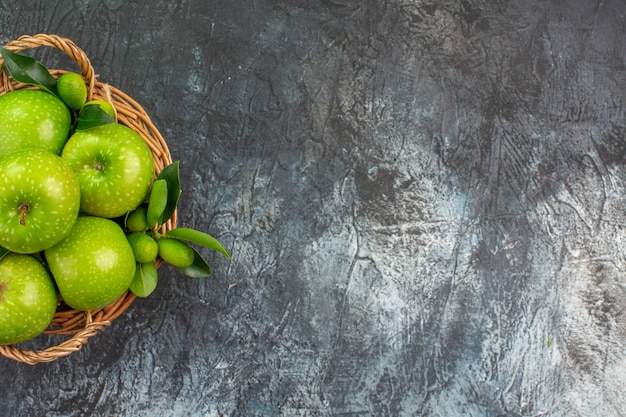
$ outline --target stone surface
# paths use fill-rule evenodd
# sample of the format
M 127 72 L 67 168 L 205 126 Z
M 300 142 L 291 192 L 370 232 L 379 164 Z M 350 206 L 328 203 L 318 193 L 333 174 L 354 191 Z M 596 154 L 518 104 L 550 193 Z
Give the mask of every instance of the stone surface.
M 170 268 L 161 269 L 159 288 L 150 298 L 136 302 L 122 317 L 79 352 L 50 364 L 27 366 L 0 358 L 3 416 L 97 416 L 623 416 L 626 409 L 626 293 L 625 196 L 626 5 L 622 0 L 594 1 L 315 0 L 165 1 L 0 2 L 0 42 L 40 31 L 68 36 L 85 49 L 101 79 L 132 95 L 147 109 L 180 163 L 183 186 L 180 223 L 215 234 L 235 256 L 232 263 L 217 255 L 207 254 L 214 272 L 209 280 L 189 280 Z M 66 62 L 57 54 L 42 51 L 39 57 L 52 66 Z

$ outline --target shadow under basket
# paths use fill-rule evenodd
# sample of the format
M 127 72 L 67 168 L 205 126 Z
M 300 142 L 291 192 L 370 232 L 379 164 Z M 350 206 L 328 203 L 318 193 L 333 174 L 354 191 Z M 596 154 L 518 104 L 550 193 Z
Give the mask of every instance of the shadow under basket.
M 140 135 L 151 149 L 155 165 L 156 174 L 172 162 L 170 153 L 166 143 L 143 108 L 133 99 L 118 89 L 96 80 L 96 75 L 86 54 L 71 40 L 56 35 L 46 34 L 38 34 L 33 36 L 25 35 L 4 45 L 6 49 L 16 52 L 43 46 L 61 50 L 77 63 L 87 86 L 88 94 L 87 100 L 98 99 L 110 102 L 116 111 L 116 121 L 130 128 Z M 57 306 L 57 310 L 49 327 L 43 333 L 60 337 L 50 337 L 46 340 L 63 340 L 56 345 L 30 350 L 14 345 L 0 345 L 0 354 L 8 358 L 31 365 L 44 362 L 51 362 L 59 358 L 67 356 L 79 350 L 94 336 L 102 331 L 123 313 L 135 300 L 135 295 L 128 291 L 115 302 L 101 309 L 90 311 L 81 311 L 70 308 L 60 298 Z M 32 88 L 31 86 L 17 82 L 8 75 L 4 68 L 4 62 L 0 56 L 0 95 L 19 89 Z M 163 233 L 176 227 L 177 212 L 159 231 Z M 56 78 L 68 71 L 57 69 L 50 69 L 50 73 Z M 38 338 L 46 339 L 43 335 L 19 346 L 36 344 Z M 161 261 L 157 259 L 157 267 L 161 266 Z

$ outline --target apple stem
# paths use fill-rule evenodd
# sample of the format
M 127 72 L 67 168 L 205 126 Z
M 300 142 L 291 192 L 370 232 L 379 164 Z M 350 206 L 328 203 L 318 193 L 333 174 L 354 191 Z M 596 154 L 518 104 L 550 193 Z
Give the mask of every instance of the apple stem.
M 20 219 L 19 221 L 20 225 L 25 226 L 26 223 L 25 218 L 25 214 L 29 211 L 30 207 L 28 204 L 22 204 L 19 206 L 20 214 Z

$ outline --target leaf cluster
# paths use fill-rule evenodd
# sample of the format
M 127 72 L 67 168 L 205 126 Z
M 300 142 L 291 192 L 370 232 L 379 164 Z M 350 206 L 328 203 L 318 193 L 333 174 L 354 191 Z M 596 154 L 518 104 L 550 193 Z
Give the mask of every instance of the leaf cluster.
M 6 70 L 16 81 L 37 87 L 61 99 L 57 89 L 57 80 L 50 73 L 47 67 L 35 59 L 25 55 L 13 52 L 5 48 L 0 48 L 0 54 L 3 58 Z M 87 104 L 81 108 L 77 115 L 75 113 L 75 123 L 74 130 L 79 131 L 114 122 L 114 119 L 99 106 L 94 104 Z
M 177 267 L 181 274 L 194 278 L 202 278 L 211 275 L 211 269 L 208 263 L 192 244 L 198 245 L 220 253 L 232 261 L 232 256 L 221 244 L 217 239 L 207 233 L 190 228 L 181 227 L 169 230 L 164 233 L 159 232 L 164 224 L 172 217 L 177 207 L 181 193 L 179 170 L 180 162 L 176 161 L 163 168 L 153 183 L 151 190 L 146 203 L 136 209 L 145 212 L 145 225 L 139 230 L 133 229 L 128 220 L 134 212 L 129 212 L 125 218 L 124 225 L 127 230 L 137 232 L 142 232 L 156 240 L 161 239 L 175 239 L 190 247 L 194 254 L 193 263 L 185 267 Z M 146 266 L 137 266 L 142 270 L 136 278 L 141 281 L 154 280 L 154 275 L 150 271 L 146 272 Z M 152 288 L 151 284 L 146 283 L 145 285 L 137 285 L 143 288 Z

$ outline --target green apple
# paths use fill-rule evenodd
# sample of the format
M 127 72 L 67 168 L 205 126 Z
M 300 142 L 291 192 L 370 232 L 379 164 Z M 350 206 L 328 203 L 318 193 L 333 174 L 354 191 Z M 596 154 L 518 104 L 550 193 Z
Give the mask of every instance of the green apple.
M 142 263 L 154 262 L 158 254 L 158 245 L 154 238 L 143 232 L 132 232 L 127 235 L 127 238 L 132 249 L 137 262 Z
M 143 202 L 150 188 L 154 173 L 154 161 L 149 147 L 141 137 L 131 129 L 121 124 L 112 123 L 73 133 L 67 142 L 61 154 L 62 158 L 67 161 L 79 178 L 81 194 L 81 211 L 90 215 L 109 218 L 122 216 Z
M 69 135 L 71 123 L 71 117 L 69 109 L 60 99 L 46 92 L 39 90 L 16 90 L 0 96 L 0 158 L 18 149 L 34 147 L 46 149 L 59 155 Z
M 69 235 L 59 243 L 44 252 L 46 260 L 64 301 L 71 307 L 78 310 L 94 310 L 108 305 L 120 298 L 129 287 L 135 274 L 136 263 L 133 251 L 121 227 L 113 220 L 91 216 L 80 216 L 76 221 Z
M 80 203 L 80 191 L 77 177 L 63 159 L 47 150 L 33 148 L 16 151 L 0 160 L 0 246 L 13 252 L 29 254 L 39 252 L 57 243 L 69 233 L 78 215 Z
M 55 313 L 57 305 L 57 293 L 53 280 L 43 265 L 36 259 L 29 255 L 9 253 L 0 260 L 0 344 L 16 344 L 30 339 L 42 333 L 50 323 Z

